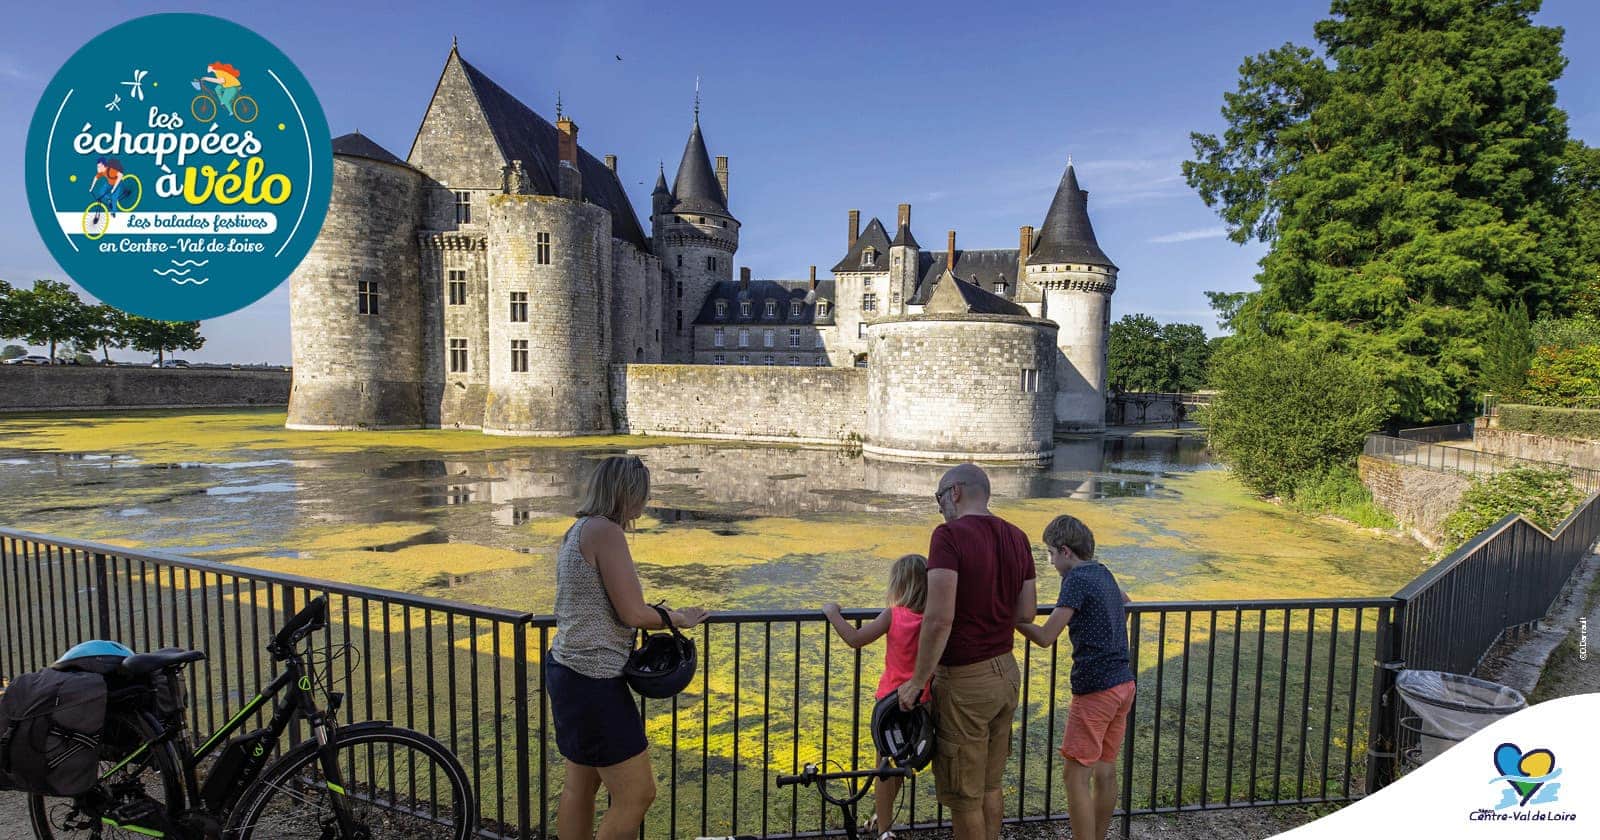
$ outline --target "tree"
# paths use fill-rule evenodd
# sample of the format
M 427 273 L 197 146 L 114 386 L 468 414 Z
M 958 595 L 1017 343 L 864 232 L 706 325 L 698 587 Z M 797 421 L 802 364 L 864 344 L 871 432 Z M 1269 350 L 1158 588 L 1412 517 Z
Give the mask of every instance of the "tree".
M 1351 356 L 1255 336 L 1232 338 L 1212 364 L 1212 385 L 1219 391 L 1204 414 L 1210 444 L 1248 487 L 1266 495 L 1290 496 L 1297 487 L 1318 483 L 1335 470 L 1347 469 L 1362 449 L 1365 434 L 1380 425 L 1385 403 L 1376 373 Z
M 1494 314 L 1487 322 L 1487 330 L 1480 340 L 1483 351 L 1483 358 L 1479 368 L 1478 383 L 1480 390 L 1498 395 L 1502 402 L 1515 400 L 1522 390 L 1535 349 L 1533 332 L 1526 308 L 1519 302 Z
M 1162 327 L 1161 336 L 1168 361 L 1168 372 L 1167 391 L 1195 391 L 1204 387 L 1207 378 L 1211 352 L 1211 347 L 1203 329 L 1197 324 L 1169 323 Z
M 19 310 L 21 302 L 17 296 L 19 292 L 8 283 L 0 279 L 0 340 L 6 340 L 22 338 L 21 320 Z
M 1338 353 L 1379 374 L 1389 416 L 1419 422 L 1453 419 L 1470 409 L 1488 321 L 1493 313 L 1521 301 L 1532 315 L 1559 314 L 1582 273 L 1573 242 L 1574 196 L 1591 196 L 1582 160 L 1569 151 L 1565 113 L 1555 105 L 1554 83 L 1565 67 L 1561 30 L 1532 24 L 1539 0 L 1333 0 L 1332 17 L 1313 28 L 1323 53 L 1291 43 L 1244 60 L 1237 91 L 1224 96 L 1222 135 L 1191 134 L 1196 158 L 1183 164 L 1185 179 L 1220 214 L 1236 243 L 1256 239 L 1270 246 L 1256 277 L 1260 291 L 1220 311 L 1236 331 L 1257 331 L 1297 347 Z
M 1124 393 L 1132 391 L 1159 391 L 1165 378 L 1160 324 L 1148 315 L 1126 315 L 1111 325 L 1107 342 L 1107 382 L 1113 390 Z
M 74 344 L 84 352 L 91 353 L 97 350 L 102 353 L 102 359 L 109 364 L 109 349 L 115 347 L 120 349 L 128 346 L 127 323 L 129 316 L 121 310 L 105 304 L 88 307 L 81 324 L 79 332 L 73 337 Z
M 166 350 L 195 350 L 203 346 L 206 339 L 199 334 L 200 321 L 181 322 L 156 320 L 128 314 L 124 333 L 133 348 L 140 351 L 157 353 L 157 364 L 164 363 Z
M 51 361 L 57 360 L 57 345 L 72 340 L 83 327 L 87 308 L 66 283 L 49 280 L 37 280 L 31 290 L 12 290 L 8 296 L 14 303 L 13 317 L 19 319 L 18 336 L 30 344 L 47 346 Z
M 24 347 L 14 344 L 10 344 L 0 349 L 0 360 L 7 360 L 27 355 L 27 351 Z

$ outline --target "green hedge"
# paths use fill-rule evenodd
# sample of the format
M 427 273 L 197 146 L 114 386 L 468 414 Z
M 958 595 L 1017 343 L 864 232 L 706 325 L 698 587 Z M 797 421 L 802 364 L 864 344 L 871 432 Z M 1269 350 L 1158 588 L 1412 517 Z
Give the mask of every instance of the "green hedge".
M 1562 408 L 1516 404 L 1504 404 L 1499 407 L 1498 424 L 1500 428 L 1550 436 L 1570 438 L 1600 439 L 1600 410 Z

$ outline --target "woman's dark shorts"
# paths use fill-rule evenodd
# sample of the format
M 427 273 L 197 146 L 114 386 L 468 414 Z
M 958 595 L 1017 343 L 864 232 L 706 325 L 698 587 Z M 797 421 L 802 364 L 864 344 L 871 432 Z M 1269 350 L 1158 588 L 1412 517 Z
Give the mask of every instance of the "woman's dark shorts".
M 556 744 L 561 755 L 575 764 L 592 767 L 606 767 L 620 763 L 645 751 L 647 742 L 636 699 L 622 676 L 600 679 L 588 677 L 548 658 L 544 662 L 544 683 L 553 714 Z

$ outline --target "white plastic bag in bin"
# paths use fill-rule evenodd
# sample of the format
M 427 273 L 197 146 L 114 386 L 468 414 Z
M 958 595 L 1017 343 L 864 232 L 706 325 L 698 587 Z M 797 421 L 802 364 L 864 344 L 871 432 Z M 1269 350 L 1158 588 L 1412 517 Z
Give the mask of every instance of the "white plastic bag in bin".
M 1424 763 L 1458 741 L 1463 740 L 1496 720 L 1527 707 L 1526 698 L 1517 690 L 1497 683 L 1468 676 L 1437 671 L 1401 670 L 1396 679 L 1396 688 L 1421 723 L 1420 763 Z

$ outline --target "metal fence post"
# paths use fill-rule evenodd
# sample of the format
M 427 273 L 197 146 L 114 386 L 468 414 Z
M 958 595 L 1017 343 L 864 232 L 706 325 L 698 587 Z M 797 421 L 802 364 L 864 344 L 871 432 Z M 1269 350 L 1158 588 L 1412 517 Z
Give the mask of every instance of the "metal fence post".
M 1395 675 L 1404 665 L 1401 646 L 1406 602 L 1397 600 L 1391 610 L 1380 609 L 1375 648 L 1373 691 L 1369 715 L 1368 750 L 1366 778 L 1366 794 L 1371 794 L 1393 782 L 1400 749 L 1398 733 L 1398 700 L 1394 693 Z
M 518 836 L 526 840 L 531 837 L 532 823 L 531 783 L 530 774 L 531 764 L 529 722 L 527 650 L 527 638 L 530 622 L 524 619 L 516 625 L 513 633 L 514 730 L 516 771 Z
M 112 638 L 110 614 L 110 600 L 108 580 L 107 557 L 102 553 L 95 553 L 94 558 L 95 592 L 97 624 L 96 633 L 98 638 L 107 639 Z

